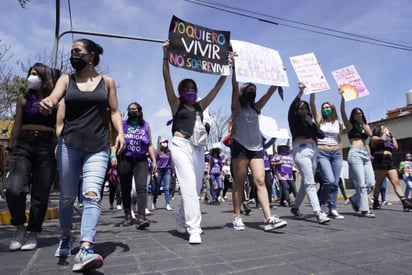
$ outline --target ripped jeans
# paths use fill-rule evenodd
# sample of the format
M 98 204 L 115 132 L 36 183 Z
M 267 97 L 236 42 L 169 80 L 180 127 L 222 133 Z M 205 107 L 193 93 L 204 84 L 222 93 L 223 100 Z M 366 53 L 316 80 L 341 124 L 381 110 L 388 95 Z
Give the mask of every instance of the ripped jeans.
M 57 159 L 60 184 L 59 219 L 61 232 L 69 232 L 72 230 L 73 216 L 73 209 L 74 203 L 78 194 L 78 188 L 81 172 L 82 174 L 82 188 L 81 193 L 83 205 L 83 211 L 80 230 L 81 235 L 80 242 L 87 242 L 94 243 L 97 227 L 99 221 L 101 210 L 101 192 L 104 182 L 109 156 L 109 149 L 94 153 L 86 152 L 80 149 L 73 147 L 65 142 L 64 138 L 60 138 L 57 153 Z M 97 196 L 91 196 L 85 195 L 89 192 L 93 192 Z

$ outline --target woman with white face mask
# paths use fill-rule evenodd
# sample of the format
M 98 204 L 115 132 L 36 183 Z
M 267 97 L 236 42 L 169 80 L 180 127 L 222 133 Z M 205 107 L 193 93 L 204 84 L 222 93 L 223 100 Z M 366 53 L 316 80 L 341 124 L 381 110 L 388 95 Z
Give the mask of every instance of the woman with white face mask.
M 57 142 L 55 134 L 56 110 L 49 117 L 39 113 L 39 101 L 50 94 L 54 86 L 52 72 L 50 68 L 40 63 L 36 63 L 29 70 L 27 78 L 28 90 L 25 94 L 19 97 L 16 108 L 16 115 L 8 150 L 12 152 L 10 163 L 10 171 L 6 180 L 6 198 L 11 217 L 11 224 L 17 228 L 8 248 L 13 251 L 20 250 L 33 250 L 37 248 L 37 234 L 41 232 L 43 222 L 47 209 L 50 190 L 56 175 L 56 161 L 54 152 Z M 31 192 L 29 219 L 26 228 L 26 189 Z

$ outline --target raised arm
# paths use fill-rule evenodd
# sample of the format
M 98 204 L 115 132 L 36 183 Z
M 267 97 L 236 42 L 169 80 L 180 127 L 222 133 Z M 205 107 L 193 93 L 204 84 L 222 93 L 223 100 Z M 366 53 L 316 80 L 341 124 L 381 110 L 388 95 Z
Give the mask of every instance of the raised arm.
M 346 114 L 345 104 L 345 100 L 343 96 L 343 92 L 345 92 L 341 89 L 339 89 L 339 92 L 341 96 L 341 101 L 340 106 L 341 114 L 344 125 L 346 129 L 346 132 L 348 132 L 352 129 L 352 125 L 348 118 Z
M 175 114 L 178 108 L 179 102 L 179 100 L 174 91 L 172 81 L 171 79 L 169 66 L 168 59 L 168 52 L 169 44 L 170 44 L 169 40 L 166 40 L 163 45 L 163 74 L 165 89 L 169 105 L 171 109 L 173 115 Z
M 239 98 L 239 85 L 236 79 L 235 69 L 233 66 L 232 77 L 232 93 L 231 106 L 231 110 L 233 110 L 236 106 L 238 104 Z
M 265 94 L 256 102 L 255 107 L 259 110 L 263 109 L 263 108 L 269 100 L 278 87 L 276 86 L 270 86 Z
M 201 106 L 202 110 L 205 110 L 210 104 L 222 87 L 227 77 L 222 75 L 218 80 L 214 87 L 212 89 L 203 99 L 199 101 L 199 105 Z
M 321 120 L 321 116 L 317 111 L 315 100 L 315 93 L 311 93 L 310 96 L 310 105 L 311 111 L 314 117 L 316 122 L 319 124 Z

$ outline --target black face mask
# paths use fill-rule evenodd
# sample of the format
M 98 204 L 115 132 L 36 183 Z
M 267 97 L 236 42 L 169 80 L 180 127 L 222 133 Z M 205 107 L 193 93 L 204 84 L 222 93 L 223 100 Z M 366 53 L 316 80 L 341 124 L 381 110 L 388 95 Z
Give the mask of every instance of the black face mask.
M 84 59 L 84 55 L 80 53 L 74 52 L 71 54 L 70 61 L 70 62 L 72 66 L 76 71 L 80 71 L 84 68 L 86 67 L 87 63 Z
M 129 119 L 134 120 L 136 120 L 138 115 L 137 112 L 133 111 L 129 111 L 128 114 Z
M 247 101 L 250 103 L 248 104 L 253 104 L 255 103 L 256 93 L 257 92 L 247 92 L 246 95 Z

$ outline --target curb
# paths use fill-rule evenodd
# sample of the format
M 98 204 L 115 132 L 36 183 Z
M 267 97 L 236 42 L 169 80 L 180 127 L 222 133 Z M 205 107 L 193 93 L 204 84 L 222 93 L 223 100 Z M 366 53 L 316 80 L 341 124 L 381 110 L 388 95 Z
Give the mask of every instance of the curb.
M 10 225 L 10 223 L 11 217 L 9 212 L 7 211 L 3 211 L 1 212 L 0 213 L 0 226 L 3 225 Z M 45 216 L 45 220 L 49 220 L 58 218 L 58 208 L 56 207 L 52 207 L 54 208 L 48 208 Z M 26 213 L 26 219 L 28 219 L 29 215 L 29 210 L 26 210 L 25 215 Z

